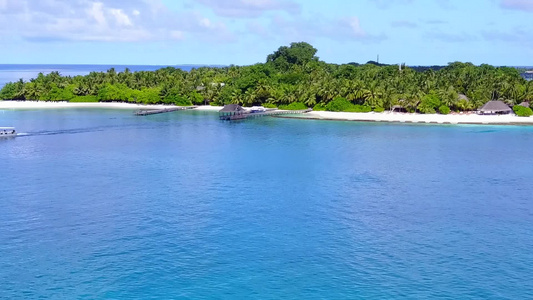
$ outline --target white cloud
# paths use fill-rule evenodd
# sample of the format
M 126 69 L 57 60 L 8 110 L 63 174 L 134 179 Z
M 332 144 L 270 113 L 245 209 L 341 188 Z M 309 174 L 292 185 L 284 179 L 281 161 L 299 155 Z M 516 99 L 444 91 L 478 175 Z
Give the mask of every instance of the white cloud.
M 358 37 L 362 37 L 366 36 L 366 33 L 361 28 L 359 19 L 356 17 L 352 17 L 347 19 L 347 23 L 351 29 L 353 34 Z
M 531 0 L 501 0 L 500 5 L 502 7 L 506 9 L 510 9 L 526 11 L 533 12 L 533 1 Z
M 184 34 L 182 31 L 176 30 L 175 31 L 171 31 L 170 33 L 170 37 L 175 40 L 183 40 L 185 35 Z
M 393 21 L 391 22 L 391 26 L 395 28 L 402 28 L 400 27 L 407 28 L 416 28 L 419 26 L 415 23 L 410 21 L 404 20 L 399 20 L 397 21 Z
M 278 15 L 271 19 L 271 23 L 268 29 L 269 35 L 261 35 L 264 37 L 281 37 L 283 42 L 300 41 L 307 41 L 312 42 L 318 39 L 327 39 L 337 41 L 358 41 L 362 43 L 371 43 L 383 41 L 387 37 L 383 34 L 375 34 L 366 32 L 361 25 L 358 17 L 354 16 L 346 17 L 339 19 L 334 19 L 321 15 L 312 16 L 308 18 L 300 17 L 289 19 Z M 247 28 L 252 32 L 257 33 L 261 27 L 256 24 Z
M 211 25 L 211 23 L 209 19 L 207 18 L 202 18 L 199 23 L 200 23 L 201 26 L 207 28 L 209 28 Z
M 299 4 L 291 0 L 194 0 L 197 2 L 212 9 L 217 15 L 225 17 L 252 18 L 257 17 L 268 11 L 284 11 L 290 14 L 298 14 L 301 12 L 301 8 Z
M 104 14 L 103 7 L 104 7 L 103 3 L 99 2 L 92 3 L 92 6 L 88 9 L 87 10 L 87 14 L 91 17 L 101 26 L 106 26 L 107 23 Z
M 399 4 L 399 5 L 412 4 L 414 0 L 368 0 L 378 6 L 379 8 L 383 9 L 387 9 L 394 5 Z M 423 0 L 425 1 L 427 0 Z
M 115 18 L 116 23 L 121 26 L 133 26 L 133 24 L 130 19 L 128 15 L 124 13 L 121 9 L 111 9 L 110 11 L 111 13 Z
M 166 8 L 160 0 L 0 0 L 0 38 L 11 37 L 40 42 L 64 40 L 69 41 L 133 42 L 163 40 L 182 40 L 189 36 L 193 36 L 197 39 L 202 39 L 220 42 L 232 41 L 236 38 L 227 28 L 224 23 L 210 20 L 198 12 L 190 11 L 173 12 Z

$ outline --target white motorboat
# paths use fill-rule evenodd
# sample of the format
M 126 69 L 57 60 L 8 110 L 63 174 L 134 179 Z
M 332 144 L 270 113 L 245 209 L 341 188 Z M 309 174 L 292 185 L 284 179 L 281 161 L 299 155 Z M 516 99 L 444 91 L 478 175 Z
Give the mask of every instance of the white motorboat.
M 3 137 L 12 137 L 17 135 L 16 131 L 14 127 L 0 127 L 0 138 Z

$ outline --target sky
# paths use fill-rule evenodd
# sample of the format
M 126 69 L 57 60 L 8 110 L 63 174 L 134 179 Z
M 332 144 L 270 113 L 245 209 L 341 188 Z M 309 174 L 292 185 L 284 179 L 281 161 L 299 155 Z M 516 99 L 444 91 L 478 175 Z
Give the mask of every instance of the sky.
M 317 48 L 320 59 L 330 63 L 365 62 L 379 58 L 381 63 L 416 65 L 442 65 L 456 61 L 515 66 L 533 66 L 533 0 L 0 0 L 0 64 L 104 64 L 159 65 L 203 64 L 214 65 L 248 65 L 265 61 L 267 55 L 292 42 L 305 41 Z

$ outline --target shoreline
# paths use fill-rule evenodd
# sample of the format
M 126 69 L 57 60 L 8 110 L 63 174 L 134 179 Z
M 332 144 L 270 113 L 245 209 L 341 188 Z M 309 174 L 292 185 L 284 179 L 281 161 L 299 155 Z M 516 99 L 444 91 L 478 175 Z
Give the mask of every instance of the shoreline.
M 418 124 L 456 125 L 533 125 L 533 117 L 519 117 L 515 115 L 489 115 L 467 114 L 451 114 L 447 115 L 435 114 L 401 113 L 395 113 L 389 112 L 377 113 L 373 112 L 367 113 L 343 112 L 313 111 L 304 115 L 286 116 L 281 116 L 284 118 L 339 121 L 372 122 Z
M 451 114 L 447 115 L 435 114 L 399 113 L 386 112 L 378 113 L 373 112 L 367 113 L 343 112 L 312 111 L 303 115 L 277 116 L 283 118 L 342 121 L 373 122 L 423 124 L 454 125 L 458 125 L 462 124 L 469 125 L 533 125 L 533 117 L 519 117 L 515 115 L 489 115 L 467 114 Z M 0 110 L 37 109 L 89 108 L 126 109 L 130 110 L 143 109 L 160 109 L 177 107 L 173 105 L 144 105 L 131 103 L 113 102 L 96 102 L 82 103 L 60 102 L 30 101 L 0 101 Z M 205 105 L 203 106 L 197 106 L 194 110 L 218 112 L 223 107 L 219 106 L 213 106 Z

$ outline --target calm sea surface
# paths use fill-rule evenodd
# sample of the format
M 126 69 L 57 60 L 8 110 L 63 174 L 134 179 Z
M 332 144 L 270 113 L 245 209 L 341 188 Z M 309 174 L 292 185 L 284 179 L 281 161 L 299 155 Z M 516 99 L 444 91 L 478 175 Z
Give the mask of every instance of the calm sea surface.
M 0 88 L 2 88 L 6 83 L 18 81 L 20 79 L 27 81 L 36 77 L 40 73 L 47 74 L 54 71 L 58 71 L 61 75 L 66 76 L 88 75 L 91 72 L 105 72 L 113 67 L 118 72 L 123 72 L 127 67 L 131 71 L 154 71 L 167 66 L 141 65 L 53 65 L 7 64 L 0 64 Z M 172 66 L 189 72 L 192 68 L 200 67 L 202 65 L 180 65 L 178 66 Z
M 533 222 L 532 167 L 533 127 L 392 125 L 268 118 L 232 123 L 219 121 L 216 114 L 204 112 L 179 112 L 135 118 L 130 110 L 73 109 L 69 110 L 0 110 L 0 125 L 14 125 L 24 136 L 0 141 L 0 298 L 5 299 L 179 299 L 533 299 Z

